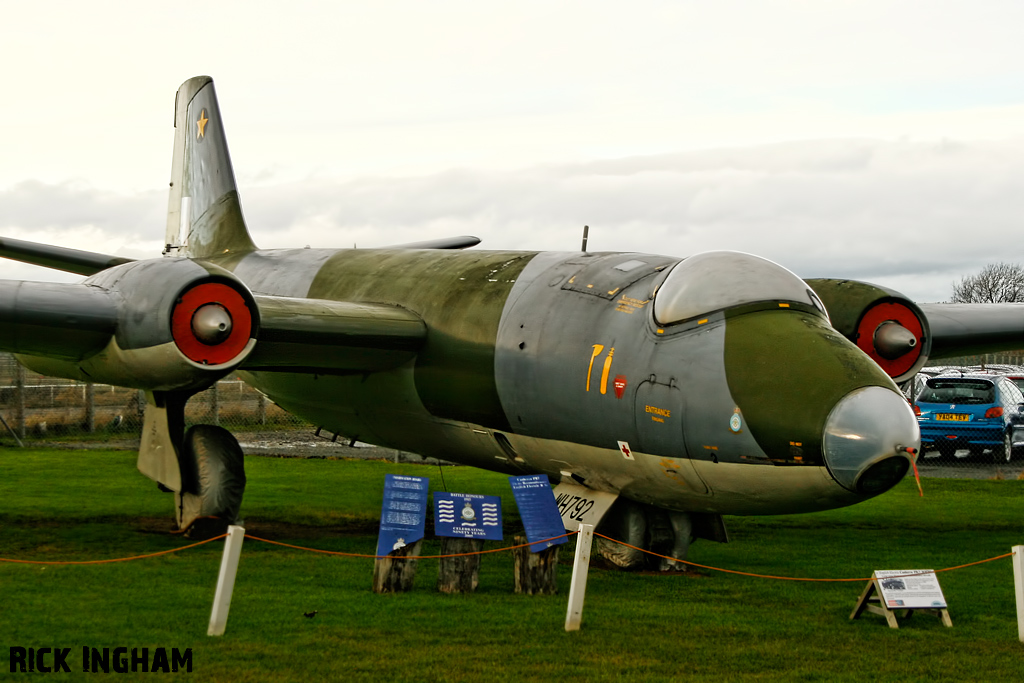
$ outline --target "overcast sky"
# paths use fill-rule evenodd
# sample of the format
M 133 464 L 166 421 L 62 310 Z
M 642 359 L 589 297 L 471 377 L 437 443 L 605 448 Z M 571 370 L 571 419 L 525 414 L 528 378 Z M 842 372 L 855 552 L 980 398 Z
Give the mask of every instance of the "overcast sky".
M 1014 1 L 896 1 L 540 2 L 208 2 L 184 4 L 34 2 L 5 5 L 0 35 L 4 82 L 0 121 L 0 235 L 141 258 L 160 255 L 172 155 L 174 90 L 188 77 L 206 73 L 215 79 L 247 221 L 259 246 L 369 247 L 457 234 L 477 234 L 488 249 L 578 249 L 583 224 L 591 225 L 590 248 L 686 255 L 709 249 L 736 249 L 770 257 L 804 277 L 850 277 L 887 284 L 922 302 L 947 299 L 953 282 L 993 261 L 1023 262 L 1024 167 L 1024 2 Z M 60 279 L 51 271 L 3 262 L 1 278 Z

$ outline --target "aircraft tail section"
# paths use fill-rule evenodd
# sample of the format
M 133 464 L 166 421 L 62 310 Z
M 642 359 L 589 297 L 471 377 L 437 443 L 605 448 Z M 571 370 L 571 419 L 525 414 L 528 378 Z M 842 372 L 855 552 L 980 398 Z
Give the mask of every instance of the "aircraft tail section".
M 164 254 L 203 258 L 234 252 L 248 252 L 256 248 L 250 237 L 244 221 L 213 82 L 209 76 L 198 76 L 183 83 L 177 92 L 175 110 L 175 138 Z

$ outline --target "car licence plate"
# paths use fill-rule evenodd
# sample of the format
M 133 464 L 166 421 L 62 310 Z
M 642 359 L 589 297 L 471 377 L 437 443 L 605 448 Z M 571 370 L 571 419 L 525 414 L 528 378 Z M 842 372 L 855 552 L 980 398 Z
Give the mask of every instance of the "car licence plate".
M 948 421 L 969 421 L 971 415 L 965 414 L 959 414 L 939 413 L 935 415 L 935 420 Z

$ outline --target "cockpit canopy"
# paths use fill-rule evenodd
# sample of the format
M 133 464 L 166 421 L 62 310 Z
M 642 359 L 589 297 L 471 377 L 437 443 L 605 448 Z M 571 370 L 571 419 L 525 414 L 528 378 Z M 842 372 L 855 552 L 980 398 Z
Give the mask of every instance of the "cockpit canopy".
M 790 302 L 812 306 L 827 316 L 824 306 L 806 283 L 790 271 L 771 261 L 745 253 L 729 251 L 712 251 L 695 255 L 680 262 L 674 267 L 658 289 L 654 298 L 654 316 L 659 325 L 670 325 L 729 308 L 761 302 Z

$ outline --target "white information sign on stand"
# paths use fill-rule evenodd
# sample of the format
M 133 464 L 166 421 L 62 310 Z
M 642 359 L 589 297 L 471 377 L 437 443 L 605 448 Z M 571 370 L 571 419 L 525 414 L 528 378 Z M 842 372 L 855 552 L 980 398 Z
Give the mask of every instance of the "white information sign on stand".
M 884 605 L 890 609 L 940 609 L 948 607 L 934 570 L 889 570 L 889 571 L 874 571 Z
M 884 616 L 890 628 L 899 628 L 897 614 L 902 618 L 910 618 L 917 610 L 940 618 L 944 626 L 952 628 L 952 622 L 946 602 L 934 570 L 892 570 L 884 571 L 876 570 L 865 587 L 849 619 L 856 619 L 865 612 Z

